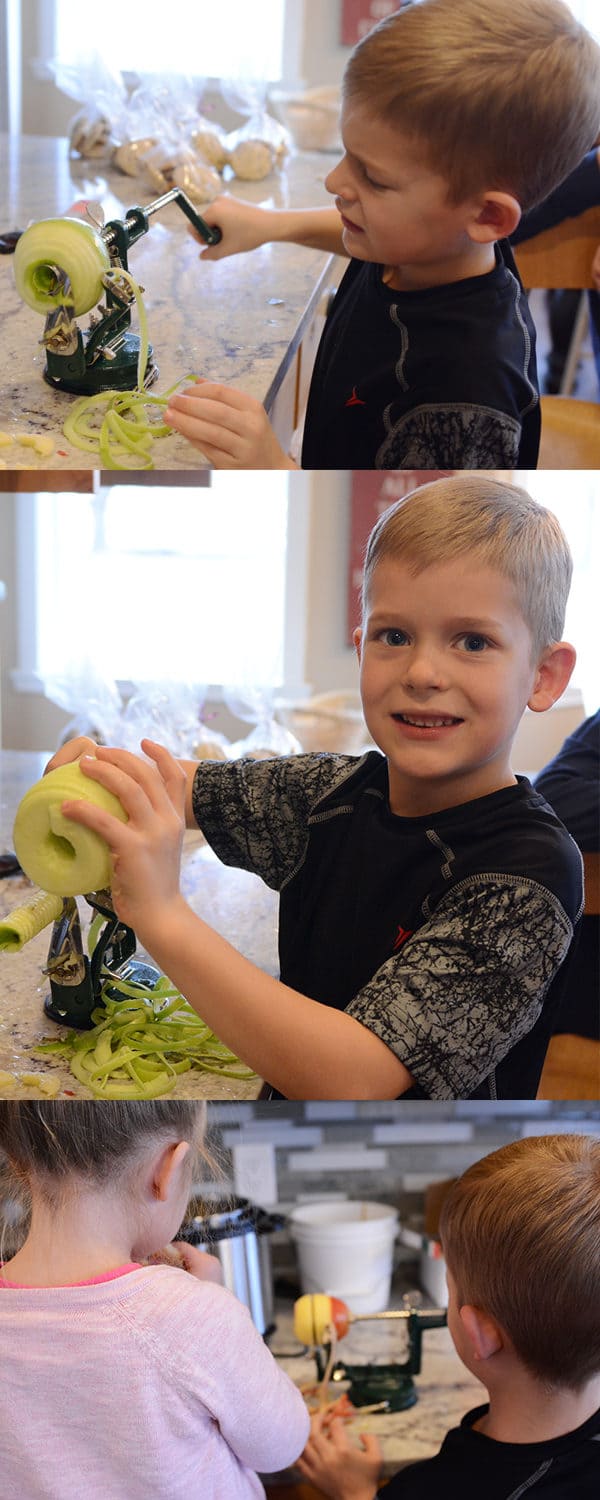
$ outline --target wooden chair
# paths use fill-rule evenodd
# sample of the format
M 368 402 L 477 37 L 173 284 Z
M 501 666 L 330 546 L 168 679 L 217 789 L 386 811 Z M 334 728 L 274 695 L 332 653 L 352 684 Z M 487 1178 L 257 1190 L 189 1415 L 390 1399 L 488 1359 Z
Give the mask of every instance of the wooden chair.
M 560 395 L 542 397 L 542 434 L 539 467 L 545 469 L 600 468 L 600 407 L 598 403 L 572 399 L 566 394 L 571 390 L 581 345 L 587 322 L 586 299 L 582 297 L 565 369 Z M 600 243 L 600 204 L 574 218 L 570 218 L 515 247 L 514 254 L 524 284 L 527 288 L 588 290 L 594 286 L 591 274 L 592 261 Z
M 541 1099 L 600 1099 L 600 1041 L 571 1034 L 559 1034 L 551 1038 L 537 1096 Z M 585 915 L 600 916 L 600 853 L 587 853 L 583 855 L 585 879 Z

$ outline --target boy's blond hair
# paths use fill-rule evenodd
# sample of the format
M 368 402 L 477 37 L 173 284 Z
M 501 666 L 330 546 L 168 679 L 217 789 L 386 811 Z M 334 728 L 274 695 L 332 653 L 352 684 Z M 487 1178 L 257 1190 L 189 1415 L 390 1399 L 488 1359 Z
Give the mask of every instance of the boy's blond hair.
M 459 1305 L 474 1305 L 492 1316 L 508 1335 L 520 1360 L 536 1378 L 553 1386 L 578 1389 L 600 1372 L 600 1141 L 576 1134 L 533 1137 L 519 1140 L 496 1151 L 474 1164 L 452 1187 L 441 1209 L 440 1235 L 447 1264 L 456 1286 Z
M 562 0 L 416 0 L 383 20 L 354 50 L 344 76 L 344 97 L 350 103 L 364 104 L 379 118 L 415 142 L 416 156 L 424 156 L 429 167 L 447 180 L 450 200 L 458 203 L 485 189 L 509 192 L 525 210 L 540 201 L 571 172 L 594 143 L 600 129 L 600 48 Z
M 515 587 L 521 612 L 532 635 L 532 659 L 536 661 L 547 647 L 561 640 L 572 571 L 572 560 L 567 541 L 555 516 L 519 487 L 486 476 L 476 471 L 427 483 L 386 510 L 378 520 L 368 540 L 363 579 L 363 616 L 367 614 L 371 581 L 375 567 L 387 557 L 410 564 L 415 575 L 427 568 L 468 554 L 507 577 Z

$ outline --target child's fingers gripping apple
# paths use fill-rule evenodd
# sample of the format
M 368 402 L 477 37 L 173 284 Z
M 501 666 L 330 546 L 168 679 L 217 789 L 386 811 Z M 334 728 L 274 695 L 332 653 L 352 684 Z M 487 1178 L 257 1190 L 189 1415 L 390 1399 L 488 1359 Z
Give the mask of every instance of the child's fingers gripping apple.
M 44 775 L 61 766 L 78 761 L 82 755 L 95 755 L 97 747 L 96 742 L 87 736 L 78 736 L 67 742 L 54 754 L 44 769 Z
M 113 872 L 111 886 L 113 901 L 118 915 L 142 936 L 179 896 L 179 869 L 184 826 L 185 772 L 166 749 L 144 740 L 145 752 L 152 757 L 154 765 L 127 751 L 99 746 L 94 757 L 83 757 L 80 763 L 82 771 L 117 796 L 129 818 L 124 824 L 102 809 L 84 801 L 63 802 L 62 810 L 66 816 L 98 833 L 107 842 L 112 858 Z

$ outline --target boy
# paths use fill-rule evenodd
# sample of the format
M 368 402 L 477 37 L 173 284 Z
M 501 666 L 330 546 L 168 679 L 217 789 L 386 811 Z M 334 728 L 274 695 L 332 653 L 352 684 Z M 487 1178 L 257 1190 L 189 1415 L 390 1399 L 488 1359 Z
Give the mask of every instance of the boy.
M 130 820 L 125 826 L 87 803 L 65 803 L 64 812 L 106 837 L 114 857 L 113 899 L 117 911 L 208 1023 L 275 1089 L 294 1098 L 534 1097 L 582 900 L 581 854 L 554 813 L 509 767 L 512 741 L 525 706 L 543 712 L 560 696 L 570 676 L 576 653 L 561 637 L 571 566 L 567 545 L 555 519 L 521 490 L 484 476 L 470 474 L 428 484 L 384 513 L 370 537 L 365 570 L 363 625 L 356 632 L 365 720 L 378 749 L 363 756 L 303 755 L 271 760 L 177 765 L 164 749 L 142 742 L 155 767 L 123 751 L 100 748 L 81 768 L 120 797 Z M 192 913 L 177 889 L 184 806 L 188 824 L 200 826 L 222 862 L 252 869 L 281 894 L 279 940 L 281 983 L 254 968 Z M 51 764 L 79 757 L 86 742 L 74 741 Z
M 531 1490 L 539 1499 L 590 1500 L 600 1489 L 600 1143 L 584 1136 L 556 1136 L 523 1139 L 492 1153 L 466 1171 L 451 1190 L 442 1210 L 440 1232 L 448 1270 L 448 1324 L 458 1355 L 470 1371 L 487 1387 L 490 1403 L 467 1413 L 458 1429 L 450 1430 L 437 1456 L 402 1469 L 382 1491 L 376 1487 L 381 1465 L 376 1441 L 367 1439 L 362 1453 L 351 1445 L 339 1423 L 332 1430 L 317 1417 L 299 1469 L 333 1500 L 429 1500 L 458 1496 L 463 1500 L 513 1500 Z
M 220 246 L 203 251 L 207 260 L 251 249 L 270 240 L 289 241 L 350 257 L 321 341 L 310 388 L 302 454 L 303 468 L 525 468 L 536 468 L 540 423 L 533 326 L 508 242 L 523 212 L 541 200 L 577 165 L 600 131 L 600 49 L 560 0 L 418 0 L 383 20 L 353 51 L 344 77 L 341 125 L 345 156 L 325 180 L 337 208 L 302 212 L 266 210 L 228 198 L 216 199 L 205 215 L 223 231 Z M 166 419 L 201 449 L 214 467 L 261 468 L 296 467 L 282 451 L 260 403 L 236 390 L 209 382 L 172 398 Z

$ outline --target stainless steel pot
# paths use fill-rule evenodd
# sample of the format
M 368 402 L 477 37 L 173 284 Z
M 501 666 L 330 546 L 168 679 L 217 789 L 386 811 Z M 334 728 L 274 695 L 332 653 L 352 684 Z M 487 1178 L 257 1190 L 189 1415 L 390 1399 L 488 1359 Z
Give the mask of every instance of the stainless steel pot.
M 224 1284 L 248 1307 L 253 1321 L 260 1333 L 265 1336 L 274 1329 L 273 1283 L 269 1235 L 284 1225 L 284 1217 L 270 1214 L 243 1198 L 231 1198 L 207 1203 L 192 1200 L 178 1237 L 218 1257 L 222 1267 Z

